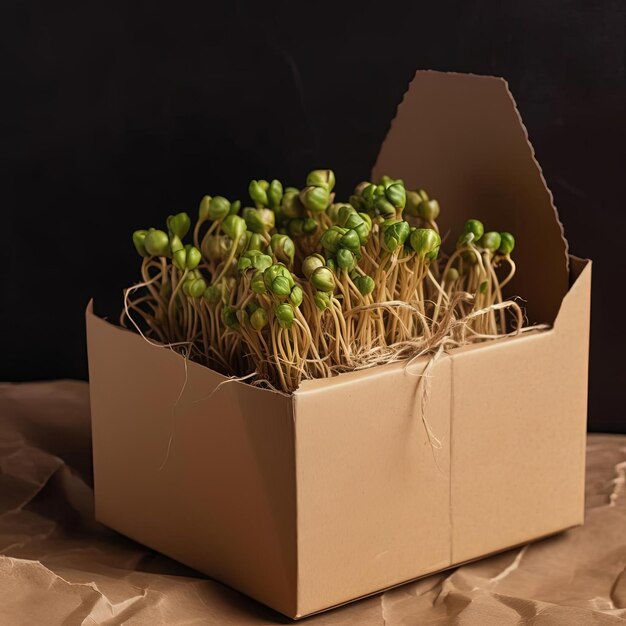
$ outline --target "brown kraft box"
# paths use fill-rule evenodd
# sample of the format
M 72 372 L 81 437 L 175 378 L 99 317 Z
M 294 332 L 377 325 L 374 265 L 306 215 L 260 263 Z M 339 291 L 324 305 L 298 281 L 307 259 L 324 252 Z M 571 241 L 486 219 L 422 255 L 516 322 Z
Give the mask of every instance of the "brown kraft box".
M 583 523 L 584 475 L 591 262 L 569 256 L 556 211 L 506 83 L 498 78 L 424 71 L 416 74 L 398 109 L 373 170 L 374 179 L 385 173 L 402 178 L 409 188 L 422 187 L 440 201 L 442 234 L 475 216 L 491 228 L 515 232 L 517 273 L 511 292 L 524 298 L 529 323 L 550 323 L 549 328 L 449 351 L 436 361 L 429 377 L 430 394 L 422 416 L 420 378 L 429 357 L 409 366 L 399 363 L 303 383 L 292 397 L 233 381 L 218 387 L 227 378 L 95 316 L 90 303 L 87 318 L 96 510 L 97 520 L 296 619 L 449 567 Z M 433 447 L 424 420 L 442 445 Z

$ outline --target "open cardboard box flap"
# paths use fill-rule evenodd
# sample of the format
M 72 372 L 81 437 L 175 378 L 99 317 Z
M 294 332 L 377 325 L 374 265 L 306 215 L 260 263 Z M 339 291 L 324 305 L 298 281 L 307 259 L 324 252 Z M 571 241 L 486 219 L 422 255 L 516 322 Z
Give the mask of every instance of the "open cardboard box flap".
M 528 318 L 531 323 L 553 323 L 568 288 L 568 267 L 567 246 L 554 204 L 510 91 L 502 78 L 419 70 L 409 86 L 380 150 L 373 172 L 374 181 L 384 174 L 403 179 L 408 188 L 422 188 L 439 201 L 442 208 L 438 221 L 446 249 L 453 247 L 465 220 L 471 218 L 481 219 L 487 230 L 510 231 L 516 236 L 515 259 L 517 263 L 517 273 L 508 293 L 521 296 L 525 301 Z

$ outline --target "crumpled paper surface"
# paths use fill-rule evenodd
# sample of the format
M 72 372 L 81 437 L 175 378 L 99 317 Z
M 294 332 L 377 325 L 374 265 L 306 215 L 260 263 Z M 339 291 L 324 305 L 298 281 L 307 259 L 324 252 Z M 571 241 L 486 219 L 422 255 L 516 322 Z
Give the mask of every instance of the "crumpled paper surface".
M 0 384 L 0 624 L 10 626 L 121 624 L 250 626 L 293 623 L 288 619 L 234 591 L 117 534 L 94 522 L 93 514 L 88 384 L 61 380 L 55 383 Z M 626 435 L 590 435 L 588 440 L 586 525 L 511 551 L 451 570 L 304 620 L 307 625 L 414 626 L 429 624 L 488 625 L 616 624 L 626 622 Z

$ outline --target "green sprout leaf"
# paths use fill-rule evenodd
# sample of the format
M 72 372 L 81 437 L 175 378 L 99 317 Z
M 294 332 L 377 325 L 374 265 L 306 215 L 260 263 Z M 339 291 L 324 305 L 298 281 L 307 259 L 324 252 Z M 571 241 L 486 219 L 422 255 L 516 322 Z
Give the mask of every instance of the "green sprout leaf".
M 320 187 L 331 193 L 335 185 L 335 176 L 332 170 L 327 169 L 325 170 L 312 170 L 307 176 L 306 182 L 307 186 Z
M 182 239 L 186 236 L 191 226 L 191 221 L 189 216 L 186 212 L 182 212 L 175 215 L 170 215 L 167 219 L 167 226 L 170 232 Z
M 491 231 L 484 234 L 479 242 L 482 247 L 492 253 L 495 253 L 499 248 L 501 244 L 501 237 L 499 232 Z
M 145 257 L 149 257 L 150 255 L 147 251 L 145 247 L 145 239 L 148 232 L 147 230 L 137 230 L 133 232 L 132 238 L 134 246 L 140 256 Z
M 501 242 L 499 247 L 498 252 L 503 255 L 510 255 L 515 247 L 515 238 L 511 233 L 507 232 L 500 232 Z
M 149 230 L 144 239 L 144 246 L 147 253 L 151 256 L 166 256 L 169 251 L 169 237 L 163 230 Z
M 313 213 L 322 213 L 327 209 L 330 203 L 330 193 L 328 189 L 320 186 L 308 186 L 300 192 L 300 200 L 306 209 L 307 209 Z
M 311 274 L 310 281 L 313 286 L 319 291 L 326 292 L 333 292 L 335 288 L 335 279 L 332 271 L 327 267 L 319 267 Z

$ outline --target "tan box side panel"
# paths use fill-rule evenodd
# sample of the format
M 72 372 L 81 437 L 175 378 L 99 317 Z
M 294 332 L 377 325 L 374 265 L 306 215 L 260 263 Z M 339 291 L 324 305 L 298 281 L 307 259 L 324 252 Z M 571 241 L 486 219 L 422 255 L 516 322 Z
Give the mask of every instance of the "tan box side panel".
M 314 384 L 295 394 L 298 498 L 299 614 L 305 615 L 448 566 L 450 561 L 449 494 L 449 457 L 450 359 L 444 356 L 433 371 L 427 417 L 433 431 L 443 444 L 440 450 L 432 450 L 422 421 L 418 391 L 419 378 L 404 372 L 402 364 L 333 379 L 323 389 Z M 423 365 L 412 370 L 421 374 Z
M 296 575 L 295 464 L 291 399 L 238 383 L 227 383 L 209 397 L 224 377 L 192 362 L 187 363 L 187 383 L 183 358 L 169 350 L 152 347 L 138 336 L 113 326 L 87 312 L 87 319 L 94 450 L 97 519 L 113 528 L 234 587 L 287 614 L 295 615 Z
M 453 560 L 458 563 L 582 523 L 584 498 L 584 445 L 586 429 L 590 267 L 587 267 L 563 302 L 554 330 L 507 341 L 498 342 L 481 350 L 460 352 L 453 359 L 452 473 Z

